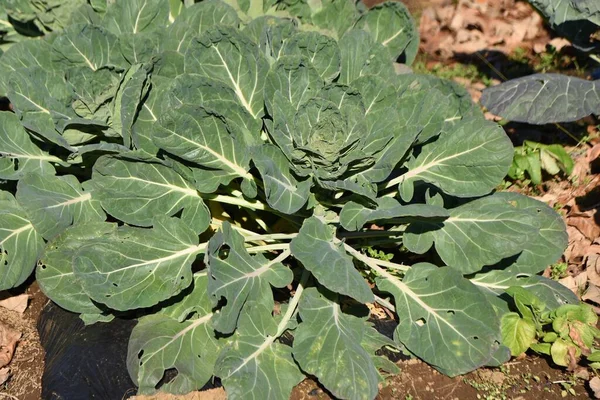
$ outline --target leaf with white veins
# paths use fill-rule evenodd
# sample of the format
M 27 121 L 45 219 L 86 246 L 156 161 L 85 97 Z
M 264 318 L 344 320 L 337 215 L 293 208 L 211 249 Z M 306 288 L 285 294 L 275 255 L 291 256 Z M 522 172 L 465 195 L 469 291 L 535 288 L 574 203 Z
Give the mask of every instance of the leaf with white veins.
M 45 294 L 61 307 L 72 312 L 87 314 L 101 314 L 104 310 L 100 309 L 90 298 L 83 288 L 73 269 L 73 258 L 81 246 L 92 241 L 97 237 L 113 233 L 117 228 L 117 224 L 96 222 L 76 225 L 68 228 L 55 238 L 49 242 L 36 270 L 36 279 Z
M 478 118 L 460 122 L 453 132 L 443 136 L 433 143 L 424 145 L 419 155 L 405 164 L 409 171 L 400 177 L 400 192 L 404 201 L 411 201 L 413 194 L 415 181 L 423 181 L 433 184 L 446 193 L 458 197 L 473 197 L 487 194 L 499 184 L 505 176 L 512 161 L 514 151 L 511 142 L 502 129 L 497 124 Z
M 411 251 L 421 254 L 428 250 L 435 241 L 435 249 L 446 264 L 460 270 L 463 274 L 467 274 L 479 271 L 485 266 L 494 264 L 505 258 L 516 255 L 524 249 L 528 238 L 538 233 L 538 229 L 535 225 L 536 214 L 517 208 L 508 201 L 497 201 L 496 194 L 475 200 L 450 210 L 450 217 L 442 222 L 430 221 L 417 221 L 410 224 L 404 235 L 404 244 Z
M 294 213 L 303 207 L 307 202 L 312 184 L 311 180 L 298 181 L 289 170 L 289 162 L 280 149 L 273 145 L 267 144 L 258 147 L 253 151 L 252 158 L 262 177 L 264 184 L 265 193 L 269 206 L 288 215 Z
M 438 268 L 430 264 L 416 264 L 408 271 L 403 281 L 391 276 L 377 279 L 377 287 L 393 295 L 400 322 L 394 334 L 395 340 L 405 345 L 409 351 L 433 366 L 446 375 L 455 376 L 471 371 L 488 363 L 500 345 L 500 327 L 495 312 L 483 293 L 457 271 L 448 267 Z
M 82 282 L 84 289 L 93 300 L 105 304 L 111 308 L 122 311 L 152 306 L 177 294 L 189 286 L 192 280 L 191 266 L 197 255 L 203 251 L 204 245 L 198 245 L 198 236 L 182 221 L 175 218 L 156 217 L 153 229 L 147 229 L 122 226 L 116 232 L 98 237 L 83 245 L 74 257 L 73 266 L 77 277 Z
M 37 231 L 47 240 L 56 236 L 71 225 L 84 224 L 95 222 L 103 222 L 106 218 L 98 200 L 89 189 L 89 181 L 81 184 L 74 175 L 52 176 L 36 174 L 30 174 L 18 181 L 16 198 L 26 211 Z
M 33 143 L 15 114 L 7 112 L 0 112 L 0 179 L 14 180 L 19 179 L 28 173 L 34 172 L 46 175 L 55 175 L 55 169 L 51 163 L 64 163 L 60 159 L 45 152 Z
M 222 297 L 227 300 L 227 304 L 223 306 L 213 319 L 213 325 L 216 330 L 225 334 L 233 332 L 236 328 L 240 315 L 245 307 L 246 303 L 253 300 L 270 309 L 274 306 L 273 296 L 271 286 L 279 288 L 288 285 L 293 280 L 293 274 L 291 270 L 276 260 L 268 260 L 261 254 L 250 256 L 244 246 L 244 239 L 242 235 L 234 230 L 229 223 L 224 222 L 221 230 L 210 239 L 205 257 L 205 262 L 208 266 L 209 278 L 208 290 L 213 299 L 215 306 Z
M 370 354 L 360 345 L 369 328 L 364 320 L 355 316 L 342 312 L 338 303 L 330 298 L 335 295 L 329 292 L 325 295 L 315 288 L 308 288 L 304 292 L 299 305 L 299 314 L 302 321 L 296 330 L 294 335 L 293 352 L 294 358 L 303 370 L 312 375 L 316 376 L 319 381 L 323 385 L 337 397 L 353 400 L 369 400 L 374 399 L 378 392 L 378 374 Z
M 345 204 L 340 213 L 340 223 L 345 229 L 353 231 L 359 230 L 366 222 L 378 220 L 384 220 L 396 218 L 433 219 L 441 222 L 449 216 L 449 212 L 442 207 L 424 204 L 414 204 L 402 205 L 395 199 L 388 197 L 383 197 L 376 200 L 378 206 L 374 209 L 368 208 L 358 203 L 352 201 Z
M 12 288 L 21 284 L 30 276 L 34 269 L 39 256 L 44 248 L 44 242 L 41 236 L 36 231 L 24 212 L 11 194 L 5 191 L 0 191 L 0 290 L 4 290 Z
M 197 73 L 224 83 L 233 89 L 241 105 L 255 118 L 262 116 L 264 106 L 263 97 L 263 91 L 268 64 L 267 60 L 255 44 L 248 39 L 245 35 L 232 28 L 224 26 L 216 26 L 210 28 L 191 42 L 185 57 L 185 71 L 189 73 Z
M 95 188 L 95 192 L 103 207 L 108 213 L 122 221 L 130 224 L 142 226 L 151 226 L 155 216 L 162 215 L 173 216 L 183 209 L 182 220 L 186 223 L 196 232 L 201 233 L 208 227 L 210 216 L 208 208 L 193 185 L 172 169 L 160 163 L 159 159 L 139 160 L 115 157 L 102 157 L 96 161 L 91 182 Z
M 128 347 L 127 364 L 130 375 L 139 388 L 139 394 L 153 394 L 166 371 L 172 368 L 177 369 L 177 377 L 160 387 L 161 391 L 176 394 L 185 394 L 201 388 L 211 377 L 221 345 L 217 339 L 210 323 L 212 315 L 211 304 L 206 292 L 207 280 L 206 274 L 195 274 L 192 292 L 187 296 L 192 296 L 199 301 L 195 306 L 196 315 L 189 320 L 181 321 L 171 315 L 161 312 L 141 318 L 132 332 Z
M 235 136 L 225 118 L 214 111 L 198 106 L 184 104 L 178 108 L 169 110 L 162 114 L 155 126 L 153 140 L 156 145 L 166 151 L 205 168 L 204 176 L 200 175 L 198 179 L 199 191 L 213 192 L 219 184 L 227 184 L 233 179 L 239 177 L 253 179 L 249 171 L 250 153 L 246 151 L 244 142 Z M 202 185 L 204 179 L 211 180 L 211 185 L 205 189 Z M 212 181 L 217 181 L 215 186 Z
M 216 363 L 215 375 L 221 377 L 229 399 L 235 399 L 276 400 L 289 398 L 293 387 L 303 380 L 304 376 L 292 358 L 291 348 L 287 345 L 278 342 L 276 336 L 279 327 L 272 315 L 272 310 L 259 303 L 253 301 L 246 304 L 244 312 L 240 317 L 238 327 L 230 345 L 224 348 Z
M 169 9 L 168 2 L 164 1 L 142 0 L 128 0 L 126 1 L 118 1 L 108 7 L 102 23 L 108 30 L 117 35 L 125 33 L 134 33 L 158 31 L 165 29 L 168 25 Z
M 333 291 L 353 298 L 360 302 L 364 303 L 373 302 L 373 295 L 363 276 L 356 270 L 352 258 L 347 254 L 342 245 L 334 243 L 335 229 L 329 226 L 317 217 L 314 216 L 305 220 L 297 237 L 292 240 L 290 247 L 293 256 L 301 262 L 317 279 L 322 285 Z
M 381 44 L 388 49 L 391 58 L 394 62 L 404 53 L 404 58 L 403 63 L 410 65 L 414 60 L 417 54 L 419 45 L 419 35 L 414 21 L 405 5 L 400 2 L 387 2 L 378 5 L 370 9 L 358 20 L 355 26 L 357 28 L 363 29 L 371 34 L 377 42 Z

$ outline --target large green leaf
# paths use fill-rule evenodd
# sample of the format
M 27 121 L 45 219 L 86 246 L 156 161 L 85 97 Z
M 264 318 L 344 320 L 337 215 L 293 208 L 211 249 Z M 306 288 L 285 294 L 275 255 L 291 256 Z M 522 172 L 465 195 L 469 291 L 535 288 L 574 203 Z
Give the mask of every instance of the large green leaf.
M 73 99 L 73 91 L 66 83 L 61 73 L 47 71 L 39 66 L 26 69 L 20 69 L 10 74 L 7 84 L 8 88 L 7 94 L 16 113 L 20 118 L 24 127 L 52 142 L 72 151 L 71 145 L 58 133 L 56 124 L 64 124 L 76 116 L 70 106 Z
M 52 163 L 62 163 L 62 160 L 45 152 L 33 143 L 15 114 L 7 112 L 0 112 L 0 179 L 18 180 L 26 174 L 34 172 L 47 175 L 55 175 L 55 170 Z
M 84 290 L 80 281 L 76 276 L 73 267 L 73 258 L 81 246 L 93 242 L 95 238 L 111 234 L 117 229 L 117 224 L 101 223 L 86 223 L 72 226 L 48 243 L 40 260 L 39 266 L 36 271 L 36 279 L 44 293 L 60 306 L 68 311 L 84 314 L 100 314 L 104 311 L 95 304 Z
M 335 79 L 339 75 L 341 64 L 341 59 L 339 47 L 334 39 L 328 36 L 315 32 L 299 32 L 290 37 L 284 44 L 280 52 L 284 55 L 298 55 L 304 57 L 317 72 L 324 81 L 329 83 Z
M 518 286 L 524 288 L 542 300 L 548 308 L 552 310 L 557 308 L 564 304 L 577 304 L 579 300 L 574 293 L 563 285 L 553 280 L 540 276 L 534 275 L 528 276 L 524 274 L 516 274 L 512 271 L 500 270 L 490 270 L 492 271 L 477 274 L 469 280 L 485 292 L 498 296 L 502 295 L 509 288 L 513 286 Z
M 346 230 L 355 231 L 361 229 L 366 222 L 380 220 L 384 220 L 396 218 L 404 218 L 409 220 L 413 218 L 418 219 L 430 219 L 442 221 L 450 215 L 448 211 L 442 207 L 425 204 L 414 204 L 402 205 L 395 199 L 388 197 L 383 197 L 376 200 L 376 209 L 368 208 L 358 203 L 352 201 L 345 204 L 342 209 L 339 215 L 340 219 L 340 223 Z
M 95 70 L 83 66 L 70 68 L 66 75 L 67 81 L 72 84 L 76 91 L 72 107 L 79 117 L 98 121 L 107 125 L 112 116 L 111 102 L 118 90 L 121 79 L 121 74 L 113 69 L 108 67 Z M 67 140 L 70 144 L 80 144 L 95 137 L 95 135 L 88 135 L 87 139 L 77 141 Z
M 135 33 L 157 31 L 165 30 L 168 24 L 169 12 L 169 5 L 167 1 L 139 0 L 116 1 L 109 6 L 102 22 L 103 26 L 116 35 L 120 35 L 124 33 Z
M 95 192 L 103 207 L 109 214 L 127 223 L 140 226 L 151 226 L 155 216 L 160 215 L 172 216 L 183 210 L 181 218 L 187 224 L 197 233 L 205 231 L 210 221 L 210 216 L 208 208 L 194 187 L 175 171 L 160 163 L 158 159 L 139 160 L 116 157 L 102 157 L 95 163 L 92 182 Z
M 305 220 L 297 237 L 292 240 L 290 247 L 293 256 L 301 262 L 317 279 L 321 284 L 334 292 L 349 296 L 363 303 L 372 302 L 374 298 L 370 288 L 363 277 L 354 266 L 352 258 L 347 254 L 342 245 L 334 243 L 335 229 L 329 226 L 317 217 L 314 216 Z
M 4 86 L 9 73 L 18 69 L 34 67 L 36 66 L 52 70 L 53 66 L 51 59 L 51 44 L 45 40 L 25 40 L 11 46 L 5 53 L 1 54 L 0 61 L 0 70 L 4 72 L 0 76 L 0 91 L 2 95 L 6 94 Z
M 166 151 L 207 169 L 198 170 L 197 182 L 199 191 L 213 192 L 219 184 L 227 184 L 236 177 L 253 178 L 248 172 L 250 155 L 245 149 L 243 140 L 235 137 L 234 132 L 222 115 L 201 106 L 183 105 L 178 108 L 169 110 L 163 113 L 155 126 L 153 140 L 156 145 Z
M 276 400 L 289 398 L 293 387 L 305 379 L 292 357 L 292 349 L 287 345 L 278 342 L 275 338 L 278 326 L 270 308 L 257 302 L 251 301 L 246 304 L 244 312 L 240 317 L 235 335 L 231 338 L 232 344 L 224 348 L 216 363 L 215 374 L 221 378 L 229 399 L 237 399 Z
M 168 107 L 178 107 L 184 104 L 189 105 L 199 105 L 217 112 L 227 120 L 236 137 L 243 140 L 247 145 L 253 145 L 260 142 L 260 138 L 262 122 L 252 117 L 248 111 L 239 104 L 237 97 L 233 89 L 221 82 L 196 74 L 181 74 L 173 80 L 168 91 Z
M 271 286 L 279 288 L 287 285 L 292 282 L 293 276 L 291 270 L 279 262 L 265 258 L 261 253 L 251 257 L 244 246 L 244 240 L 242 235 L 234 230 L 229 222 L 224 222 L 221 230 L 210 239 L 205 258 L 209 271 L 209 279 L 208 290 L 213 299 L 213 304 L 217 304 L 221 298 L 225 298 L 227 302 L 213 319 L 213 325 L 216 330 L 225 334 L 233 332 L 236 328 L 240 316 L 247 302 L 255 301 L 263 305 L 268 309 L 273 309 L 274 303 Z
M 142 33 L 125 33 L 119 34 L 119 40 L 118 42 L 119 48 L 125 60 L 131 65 L 143 63 L 149 63 L 151 62 L 158 63 L 160 59 L 164 63 L 163 58 L 167 58 L 166 53 L 160 51 L 160 45 L 163 40 L 163 36 L 162 32 L 146 32 Z M 183 56 L 178 53 L 181 63 L 181 68 L 183 68 Z M 154 71 L 158 73 L 158 68 Z
M 125 66 L 125 61 L 120 52 L 116 50 L 118 45 L 118 38 L 113 34 L 98 26 L 86 25 L 73 25 L 66 30 L 53 42 L 52 61 L 58 65 L 68 68 L 75 66 L 84 66 L 96 70 L 104 66 Z
M 434 244 L 437 252 L 445 263 L 467 274 L 479 271 L 485 266 L 494 264 L 505 258 L 517 255 L 525 248 L 528 238 L 538 234 L 538 229 L 536 225 L 537 214 L 519 208 L 506 199 L 499 200 L 493 195 L 475 200 L 450 210 L 450 217 L 442 222 L 434 221 L 421 221 L 413 222 L 407 229 L 404 235 L 404 245 L 411 251 L 421 254 L 427 251 Z
M 295 332 L 293 347 L 294 358 L 305 372 L 315 376 L 336 397 L 355 400 L 371 400 L 378 394 L 378 374 L 370 354 L 360 345 L 369 327 L 365 320 L 343 312 L 335 299 L 335 295 L 330 292 L 320 292 L 315 288 L 307 288 L 303 294 L 299 307 L 301 322 Z
M 416 264 L 409 270 L 402 281 L 393 277 L 377 279 L 377 284 L 380 289 L 391 293 L 395 299 L 396 310 L 400 321 L 394 335 L 396 340 L 406 346 L 408 350 L 446 375 L 454 376 L 466 373 L 487 364 L 491 359 L 500 345 L 500 326 L 494 310 L 484 294 L 457 271 L 448 267 L 438 268 L 430 264 Z
M 296 110 L 303 104 L 315 96 L 320 91 L 323 86 L 323 80 L 309 62 L 300 56 L 282 56 L 277 62 L 273 64 L 267 76 L 264 90 L 266 106 L 270 114 L 273 115 L 273 108 L 274 96 L 277 91 L 284 95 L 286 99 Z
M 124 75 L 112 103 L 113 107 L 111 126 L 123 139 L 123 145 L 130 148 L 131 144 L 132 128 L 142 100 L 147 95 L 150 85 L 149 76 L 149 72 L 142 64 L 135 64 Z
M 266 74 L 268 67 L 268 63 L 264 55 L 259 51 L 258 47 L 243 34 L 232 28 L 221 26 L 216 26 L 209 29 L 191 42 L 185 57 L 185 71 L 189 73 L 197 73 L 224 83 L 233 89 L 241 105 L 255 118 L 262 116 L 264 107 L 263 98 L 263 91 Z
M 106 217 L 97 198 L 89 189 L 89 182 L 80 183 L 74 175 L 54 176 L 35 174 L 30 174 L 18 181 L 16 198 L 26 211 L 32 223 L 38 232 L 47 240 L 51 239 L 59 234 L 65 229 L 71 225 L 103 222 Z
M 536 74 L 514 79 L 484 90 L 480 102 L 491 112 L 508 120 L 533 124 L 540 124 L 575 121 L 591 114 L 600 114 L 600 81 L 591 81 L 559 74 Z
M 332 0 L 334 1 L 307 2 L 311 7 L 316 6 L 312 11 L 311 22 L 315 25 L 332 33 L 335 37 L 340 38 L 348 29 L 352 27 L 358 17 L 358 13 L 353 0 Z
M 404 56 L 402 61 L 406 64 L 412 64 L 416 56 L 419 45 L 419 35 L 415 23 L 408 10 L 404 4 L 399 2 L 385 2 L 374 7 L 361 16 L 354 27 L 362 29 L 370 33 L 376 41 L 388 49 L 391 58 L 394 62 L 402 55 Z
M 185 54 L 191 41 L 197 36 L 205 31 L 209 28 L 216 25 L 222 25 L 236 27 L 239 25 L 239 19 L 235 10 L 230 6 L 219 0 L 205 0 L 183 9 L 181 13 L 169 27 L 161 44 L 163 49 L 172 50 Z
M 9 0 L 4 2 L 7 13 L 18 27 L 33 30 L 32 26 L 34 26 L 38 32 L 30 32 L 30 36 L 36 36 L 42 33 L 48 33 L 54 31 L 60 31 L 69 25 L 72 15 L 76 9 L 85 3 L 85 0 L 48 0 L 36 2 L 20 0 Z
M 533 198 L 516 193 L 508 192 L 495 193 L 488 201 L 496 201 L 500 203 L 508 203 L 519 209 L 537 216 L 531 221 L 538 230 L 536 234 L 528 236 L 522 252 L 518 256 L 516 260 L 511 260 L 510 264 L 504 263 L 500 265 L 515 274 L 523 273 L 528 274 L 536 274 L 543 271 L 546 267 L 559 259 L 568 244 L 568 236 L 564 221 L 558 213 L 546 204 Z
M 12 195 L 5 191 L 0 191 L 0 290 L 4 290 L 12 288 L 21 284 L 30 276 L 34 269 L 39 256 L 44 248 L 44 242 L 31 223 Z
M 269 206 L 286 214 L 292 214 L 301 209 L 306 203 L 309 197 L 312 184 L 311 180 L 298 181 L 289 170 L 289 161 L 281 151 L 275 145 L 265 144 L 256 148 L 253 152 L 252 157 L 253 161 L 260 173 L 264 184 L 264 190 Z
M 141 318 L 132 332 L 129 342 L 127 360 L 128 370 L 134 382 L 139 388 L 139 394 L 153 394 L 162 380 L 166 371 L 170 369 L 177 369 L 177 377 L 161 386 L 160 391 L 177 394 L 184 394 L 201 388 L 212 376 L 216 360 L 221 346 L 210 324 L 212 313 L 211 304 L 206 292 L 207 282 L 207 274 L 195 274 L 192 290 L 186 297 L 194 297 L 197 301 L 194 308 L 196 314 L 188 320 L 179 321 L 177 317 L 169 313 L 161 312 Z
M 123 226 L 113 233 L 97 237 L 80 247 L 74 258 L 73 265 L 77 278 L 82 282 L 84 289 L 92 299 L 117 310 L 128 310 L 152 306 L 177 294 L 189 286 L 192 280 L 191 265 L 199 253 L 203 251 L 203 246 L 198 246 L 198 236 L 182 221 L 175 218 L 156 218 L 153 229 L 146 229 Z
M 387 80 L 392 79 L 395 75 L 393 64 L 389 56 L 388 50 L 374 41 L 370 34 L 362 30 L 356 29 L 348 31 L 340 40 L 339 44 L 341 56 L 341 70 L 338 82 L 342 84 L 351 84 L 354 80 L 366 75 L 375 75 Z
M 446 193 L 458 197 L 473 197 L 487 194 L 499 184 L 505 176 L 510 166 L 513 156 L 513 148 L 509 139 L 501 128 L 496 124 L 478 118 L 460 122 L 453 132 L 443 136 L 434 142 L 423 146 L 418 156 L 405 164 L 408 170 L 401 178 L 400 191 L 403 200 L 408 201 L 412 200 L 415 182 L 420 181 L 431 183 Z
M 154 127 L 163 111 L 167 108 L 167 98 L 166 94 L 169 87 L 170 79 L 154 75 L 151 75 L 151 87 L 149 93 L 143 100 L 131 130 L 131 138 L 134 149 L 142 150 L 151 155 L 155 155 L 158 151 L 158 147 L 154 144 L 152 139 Z

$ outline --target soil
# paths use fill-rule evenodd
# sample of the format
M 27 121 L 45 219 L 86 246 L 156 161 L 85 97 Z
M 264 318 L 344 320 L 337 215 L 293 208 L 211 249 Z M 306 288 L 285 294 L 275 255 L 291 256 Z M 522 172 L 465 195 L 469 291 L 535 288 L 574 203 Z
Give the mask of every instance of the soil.
M 42 310 L 48 300 L 41 290 L 36 282 L 32 280 L 18 288 L 8 291 L 12 295 L 17 295 L 25 293 L 30 296 L 28 307 L 23 314 L 0 307 L 0 322 L 22 333 L 12 360 L 8 366 L 11 371 L 11 377 L 0 388 L 0 399 L 5 398 L 24 400 L 39 400 L 41 396 L 41 381 L 44 368 L 44 351 L 40 344 L 36 324 Z
M 521 360 L 514 360 L 501 368 L 487 368 L 478 370 L 463 376 L 451 378 L 444 375 L 417 359 L 406 360 L 398 363 L 402 373 L 387 378 L 375 400 L 466 400 L 475 399 L 498 400 L 510 399 L 517 400 L 553 400 L 564 399 L 566 395 L 571 399 L 591 399 L 584 381 L 549 364 L 545 359 L 537 357 L 528 357 Z M 335 399 L 314 381 L 306 380 L 294 389 L 290 400 L 328 400 Z M 574 392 L 568 392 L 570 387 Z

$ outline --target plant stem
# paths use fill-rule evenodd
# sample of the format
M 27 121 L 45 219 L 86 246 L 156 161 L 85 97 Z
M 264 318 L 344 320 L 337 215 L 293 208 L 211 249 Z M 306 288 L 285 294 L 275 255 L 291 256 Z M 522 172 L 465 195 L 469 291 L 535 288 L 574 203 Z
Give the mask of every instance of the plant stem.
M 297 306 L 299 302 L 305 286 L 310 275 L 309 270 L 304 270 L 301 277 L 295 293 L 293 297 L 288 304 L 288 308 L 285 314 L 280 322 L 278 326 L 277 332 L 274 336 L 275 339 L 280 336 L 284 333 L 287 328 L 287 325 L 295 313 Z
M 289 243 L 282 243 L 278 244 L 274 244 L 261 246 L 250 247 L 246 249 L 248 253 L 255 253 L 271 251 L 276 250 L 285 250 L 289 249 Z
M 236 205 L 242 207 L 248 208 L 254 210 L 270 210 L 270 208 L 263 203 L 258 201 L 251 202 L 242 198 L 235 197 L 231 196 L 222 195 L 206 194 L 201 194 L 201 197 L 205 199 L 210 201 L 214 201 L 226 204 Z
M 375 300 L 377 303 L 393 312 L 395 312 L 395 308 L 391 303 L 384 299 L 378 296 L 374 295 Z
M 401 236 L 403 233 L 403 231 L 379 230 L 366 230 L 368 231 L 354 232 L 344 232 L 338 233 L 338 236 L 347 239 L 371 238 L 376 237 L 380 237 Z
M 269 262 L 269 266 L 273 265 L 277 263 L 281 263 L 282 262 L 291 255 L 291 251 L 288 249 L 286 249 L 278 256 Z
M 402 271 L 408 271 L 411 267 L 406 265 L 394 263 L 392 262 L 381 260 L 376 259 L 369 257 L 375 264 L 391 269 Z
M 244 240 L 253 242 L 256 241 L 260 241 L 281 240 L 292 239 L 299 235 L 298 234 L 298 233 L 287 234 L 283 233 L 278 233 L 274 234 L 268 234 L 252 236 L 248 236 L 244 237 Z

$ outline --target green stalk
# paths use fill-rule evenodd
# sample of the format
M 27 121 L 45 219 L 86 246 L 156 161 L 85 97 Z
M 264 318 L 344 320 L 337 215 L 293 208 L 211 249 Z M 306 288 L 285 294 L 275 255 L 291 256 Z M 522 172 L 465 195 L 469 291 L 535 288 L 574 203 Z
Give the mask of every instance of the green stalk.
M 271 211 L 271 209 L 262 202 L 258 201 L 251 202 L 242 198 L 235 197 L 231 196 L 210 194 L 201 194 L 201 197 L 206 200 L 219 202 L 221 203 L 235 205 L 242 207 L 247 208 L 254 210 L 260 210 L 264 211 L 267 210 Z
M 289 243 L 283 243 L 279 244 L 275 244 L 260 246 L 251 247 L 246 249 L 248 253 L 255 253 L 271 251 L 280 250 L 285 250 L 289 249 Z
M 277 332 L 274 336 L 274 340 L 282 335 L 285 331 L 288 323 L 294 316 L 305 286 L 311 273 L 304 269 L 295 293 L 293 297 L 288 304 L 288 307 L 285 314 L 280 322 L 278 326 Z

